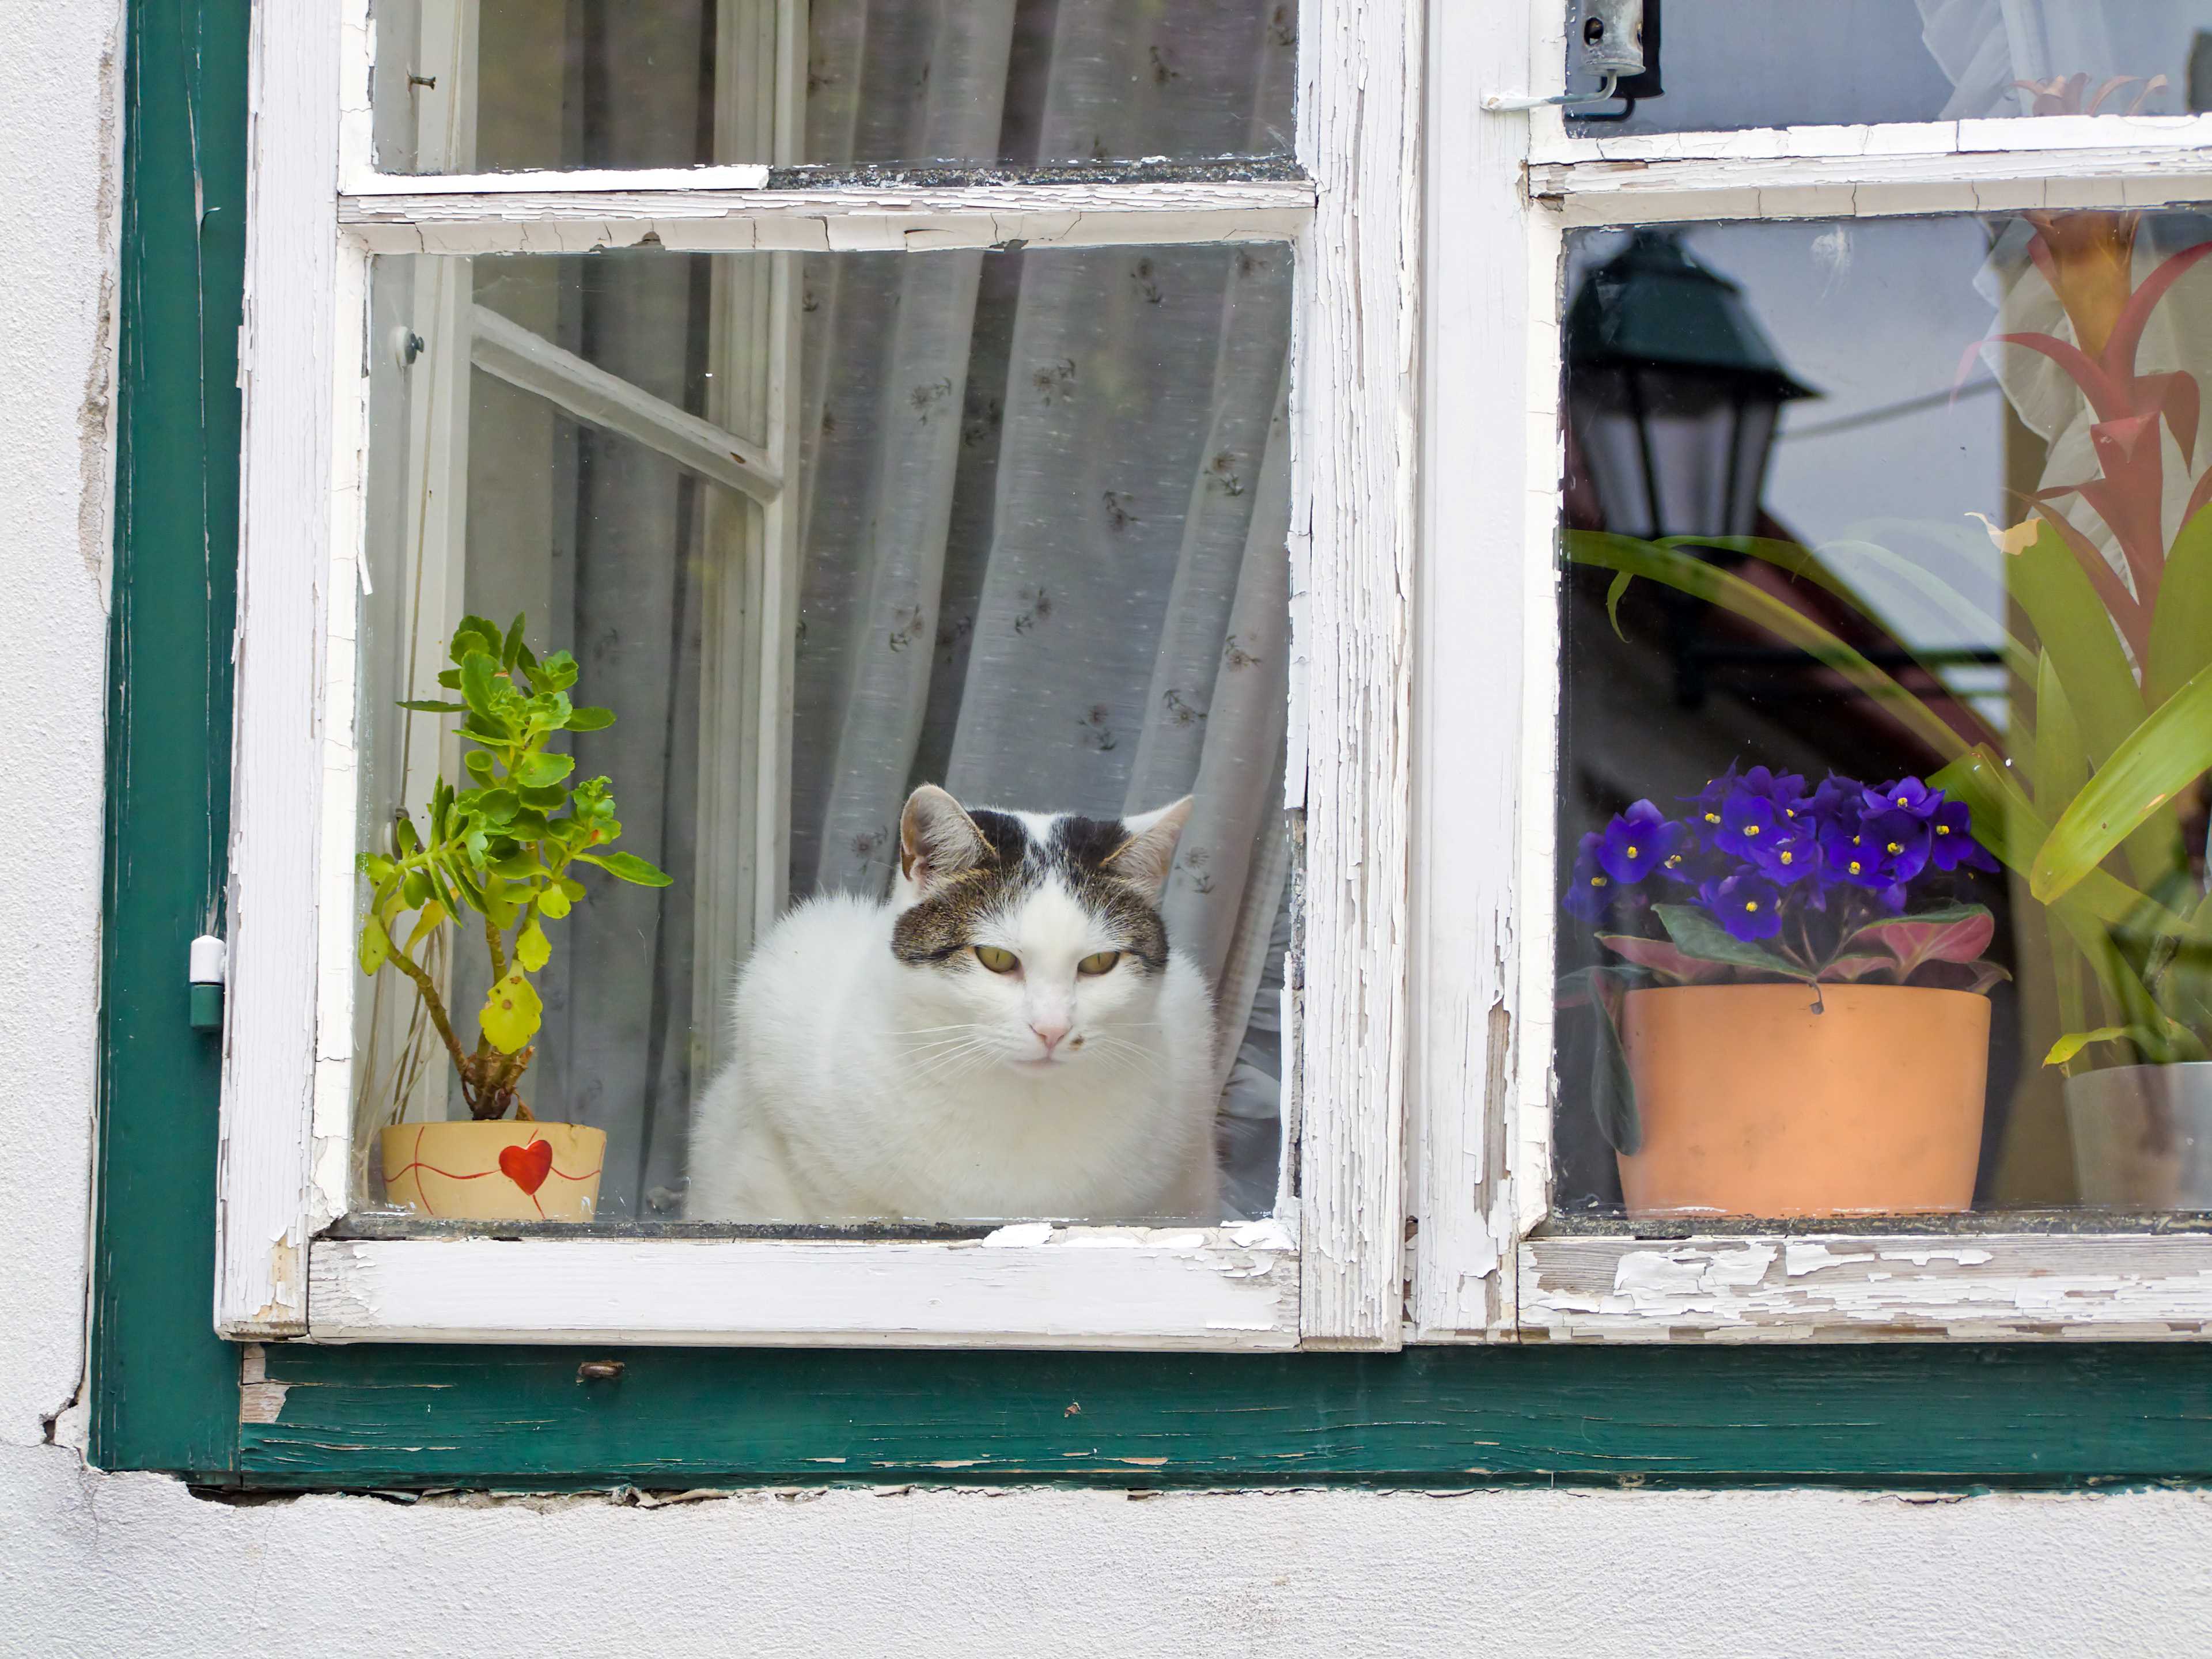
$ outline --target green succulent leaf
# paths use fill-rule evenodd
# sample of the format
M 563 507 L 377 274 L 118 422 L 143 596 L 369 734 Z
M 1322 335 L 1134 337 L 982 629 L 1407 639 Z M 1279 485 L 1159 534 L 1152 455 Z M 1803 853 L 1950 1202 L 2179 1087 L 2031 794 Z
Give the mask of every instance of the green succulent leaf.
M 475 810 L 483 819 L 494 825 L 506 825 L 513 820 L 520 808 L 520 803 L 515 793 L 509 789 L 495 787 L 484 792 Z
M 447 918 L 447 913 L 442 904 L 434 901 L 423 907 L 406 941 L 404 949 L 410 957 L 418 945 L 431 935 Z
M 404 879 L 401 890 L 404 905 L 406 908 L 421 908 L 431 897 L 431 889 L 427 873 L 419 868 L 408 872 Z
M 556 783 L 571 774 L 574 766 L 574 757 L 568 755 L 541 752 L 531 755 L 523 761 L 518 774 L 520 782 L 526 787 L 541 787 Z
M 499 1051 L 511 1054 L 520 1052 L 541 1027 L 543 1006 L 538 993 L 520 971 L 513 971 L 492 985 L 479 1015 L 479 1029 L 486 1039 Z
M 493 683 L 496 672 L 496 663 L 493 656 L 482 653 L 472 653 L 461 662 L 461 690 L 469 710 L 481 720 L 489 721 L 494 714 Z
M 515 958 L 526 971 L 534 973 L 543 969 L 550 959 L 551 952 L 550 943 L 541 925 L 536 912 L 532 910 L 516 941 Z
M 457 664 L 464 663 L 471 653 L 480 653 L 496 656 L 501 647 L 502 634 L 496 625 L 480 617 L 466 614 L 456 627 L 449 648 L 449 659 Z
M 611 726 L 616 718 L 611 710 L 601 707 L 582 706 L 570 708 L 565 722 L 566 729 L 579 732 L 600 730 Z
M 522 647 L 526 618 L 525 614 L 518 612 L 507 633 L 500 652 L 501 666 L 505 671 L 511 672 L 516 667 Z
M 384 925 L 374 913 L 365 917 L 359 945 L 359 961 L 362 974 L 373 976 L 387 959 L 391 948 L 390 937 Z
M 538 907 L 544 916 L 549 919 L 559 920 L 569 914 L 572 902 L 561 884 L 556 884 L 547 887 L 538 896 Z
M 465 704 L 438 700 L 410 700 L 401 702 L 396 706 L 405 710 L 438 714 L 460 714 L 467 712 Z
M 661 887 L 670 885 L 672 878 L 644 859 L 625 852 L 617 852 L 605 854 L 578 854 L 580 860 L 602 867 L 625 882 L 645 886 Z
M 520 787 L 518 793 L 523 805 L 543 812 L 558 810 L 568 800 L 568 790 L 557 785 Z
M 439 684 L 446 689 L 458 690 L 461 685 L 459 669 L 447 669 L 440 672 L 436 678 Z

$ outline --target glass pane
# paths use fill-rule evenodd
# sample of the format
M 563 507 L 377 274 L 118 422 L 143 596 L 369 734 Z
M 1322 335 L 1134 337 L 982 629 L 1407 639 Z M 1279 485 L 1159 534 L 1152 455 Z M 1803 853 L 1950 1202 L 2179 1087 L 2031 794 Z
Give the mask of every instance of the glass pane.
M 1821 3 L 1774 4 L 1774 0 L 1646 0 L 1645 77 L 1625 88 L 1638 94 L 1632 107 L 1619 100 L 1571 106 L 1571 128 L 1595 135 L 2069 113 L 2184 115 L 2212 106 L 2212 0 L 1822 0 Z M 1571 72 L 1580 59 L 1583 5 L 1570 33 Z M 1595 91 L 1595 76 L 1572 71 L 1571 87 Z
M 2212 733 L 2212 480 L 2198 426 L 2212 337 L 2212 219 L 2198 213 L 2079 212 L 2003 217 L 1743 224 L 1573 234 L 1566 266 L 1565 691 L 1560 801 L 1559 1193 L 1565 1212 L 1783 1215 L 2094 1206 L 2131 1211 L 2212 1208 L 2212 905 L 2205 892 Z
M 443 848 L 418 880 L 371 863 L 360 890 L 397 954 L 358 988 L 356 1125 L 360 1200 L 448 1217 L 472 1194 L 532 1219 L 599 1169 L 598 1218 L 817 1224 L 1257 1217 L 1273 1207 L 1280 1141 L 1280 989 L 1291 921 L 1282 785 L 1288 644 L 1285 373 L 1292 277 L 1288 248 L 1215 246 L 992 253 L 386 258 L 374 269 L 368 577 L 360 647 L 361 849 L 377 860 Z M 489 716 L 398 706 L 470 698 L 517 720 L 593 708 L 522 758 L 459 733 Z M 539 670 L 486 639 L 471 669 L 466 617 L 515 618 Z M 489 1122 L 483 1147 L 440 1150 L 456 1121 L 514 1099 L 535 1116 Z M 466 823 L 436 812 L 440 781 L 474 790 Z M 421 986 L 450 1010 L 458 1060 L 439 1035 Z
M 401 173 L 689 167 L 724 161 L 854 166 L 940 162 L 1032 164 L 1285 155 L 1291 150 L 1297 25 L 1296 0 L 1234 0 L 1200 7 L 1129 6 L 1115 0 L 812 0 L 811 7 L 765 0 L 386 0 L 376 7 L 375 137 L 379 167 Z M 794 12 L 808 20 L 803 87 L 779 86 L 779 32 Z M 787 136 L 778 138 L 780 100 L 797 100 Z

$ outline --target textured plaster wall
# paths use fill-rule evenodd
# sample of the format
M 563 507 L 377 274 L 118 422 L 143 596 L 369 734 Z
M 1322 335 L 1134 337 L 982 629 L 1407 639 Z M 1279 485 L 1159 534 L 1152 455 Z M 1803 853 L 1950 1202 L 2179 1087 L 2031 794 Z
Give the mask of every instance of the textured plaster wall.
M 415 1505 L 322 1496 L 239 1506 L 202 1500 L 162 1478 L 92 1474 L 70 1446 L 81 1358 L 97 972 L 114 137 L 110 68 L 118 0 L 10 0 L 0 38 L 0 200 L 10 233 L 0 258 L 0 778 L 9 838 L 0 867 L 0 1655 L 474 1654 L 599 1646 L 668 1654 L 1437 1654 L 1557 1650 L 1597 1656 L 1762 1652 L 2119 1655 L 2199 1650 L 2212 1618 L 2212 1498 L 2174 1493 L 1926 1501 L 1813 1492 L 1180 1495 L 1149 1498 L 1046 1491 L 737 1497 L 648 1510 L 596 1501 Z

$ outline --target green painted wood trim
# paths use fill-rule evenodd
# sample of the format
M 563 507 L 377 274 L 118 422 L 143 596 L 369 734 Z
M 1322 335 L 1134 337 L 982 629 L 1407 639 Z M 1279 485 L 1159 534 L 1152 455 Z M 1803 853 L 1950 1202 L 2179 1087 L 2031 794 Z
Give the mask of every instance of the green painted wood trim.
M 272 1423 L 240 1426 L 236 1352 L 211 1335 L 217 1050 L 190 1025 L 185 949 L 221 889 L 227 822 L 238 437 L 234 342 L 240 311 L 247 0 L 131 0 L 123 276 L 124 377 L 110 717 L 108 867 L 93 1389 L 94 1462 L 266 1488 L 1070 1481 L 1127 1486 L 1600 1481 L 2067 1486 L 2101 1480 L 2212 1480 L 2212 1346 L 1446 1349 L 1392 1356 L 1221 1357 L 273 1346 L 265 1370 L 283 1394 Z M 582 1359 L 621 1359 L 619 1382 L 580 1381 Z
M 127 16 L 117 518 L 111 619 L 101 1076 L 91 1359 L 91 1457 L 99 1467 L 184 1469 L 213 1480 L 236 1468 L 236 1355 L 211 1330 L 219 1038 L 190 1029 L 187 942 L 207 927 L 221 891 L 228 817 L 230 648 L 234 624 L 239 440 L 236 349 L 243 282 L 247 0 L 132 0 Z
M 2212 1477 L 2212 1351 L 2190 1346 L 1954 1347 L 1912 1345 L 1820 1348 L 1427 1349 L 1399 1355 L 1187 1356 L 425 1348 L 270 1349 L 266 1371 L 286 1389 L 276 1423 L 242 1429 L 243 1471 L 251 1483 L 406 1486 L 1048 1481 L 1133 1486 L 1599 1482 L 2068 1485 Z M 580 1378 L 585 1358 L 623 1361 L 618 1381 Z

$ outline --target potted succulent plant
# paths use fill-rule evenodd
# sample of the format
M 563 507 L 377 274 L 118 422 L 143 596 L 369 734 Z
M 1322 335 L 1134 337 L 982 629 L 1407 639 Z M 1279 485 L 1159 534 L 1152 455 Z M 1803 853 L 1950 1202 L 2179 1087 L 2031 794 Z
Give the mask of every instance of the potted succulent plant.
M 2144 372 L 2138 360 L 2158 309 L 2212 250 L 2209 241 L 2172 253 L 2136 282 L 2136 213 L 2104 210 L 2028 213 L 2027 255 L 2063 309 L 2071 338 L 2042 331 L 2001 332 L 1968 346 L 1963 365 L 2013 350 L 2039 355 L 2071 380 L 2081 399 L 2097 475 L 2027 495 L 2020 523 L 1983 526 L 2003 556 L 2006 595 L 2033 632 L 2015 636 L 2008 617 L 1982 615 L 2021 695 L 2006 737 L 2009 754 L 1960 731 L 1871 659 L 1777 593 L 1712 561 L 1712 550 L 1770 566 L 1885 625 L 1853 574 L 1903 579 L 1944 613 L 1971 619 L 1979 610 L 1922 564 L 1866 540 L 1815 549 L 1768 538 L 1679 537 L 1649 542 L 1595 532 L 1567 536 L 1570 559 L 1615 572 L 1612 604 L 1640 576 L 1723 607 L 1802 650 L 1880 704 L 1948 763 L 1928 781 L 1970 805 L 1975 833 L 2045 909 L 2052 948 L 2041 964 L 2064 1029 L 2045 1060 L 2063 1069 L 2080 1195 L 2087 1203 L 2134 1207 L 2212 1207 L 2212 915 L 2201 817 L 2186 831 L 2182 807 L 2204 799 L 2212 756 L 2212 468 L 2197 463 L 2203 389 L 2187 371 Z M 2168 489 L 2168 457 L 2179 457 L 2186 475 Z
M 1570 998 L 1601 1010 L 1609 1060 L 1597 1091 L 1601 1125 L 1616 1152 L 1629 1212 L 1776 1216 L 1962 1210 L 1971 1206 L 1979 1148 L 1990 1025 L 1986 991 L 2005 971 L 1982 957 L 1995 929 L 1989 908 L 1959 898 L 1968 871 L 1996 867 L 1973 836 L 1968 807 L 1911 777 L 1874 787 L 1834 775 L 1810 791 L 1802 777 L 1757 767 L 1711 780 L 1674 817 L 1643 799 L 1581 842 L 1564 904 L 1620 962 L 1570 975 Z
M 560 733 L 603 729 L 614 722 L 611 712 L 571 702 L 578 665 L 565 650 L 538 659 L 524 643 L 524 617 L 503 632 L 482 618 L 464 617 L 450 642 L 451 667 L 438 677 L 461 700 L 404 702 L 416 713 L 459 715 L 469 787 L 458 789 L 441 776 L 419 828 L 404 808 L 395 818 L 388 849 L 358 860 L 372 894 L 359 939 L 359 964 L 368 975 L 388 968 L 409 979 L 454 1066 L 470 1120 L 398 1123 L 382 1130 L 381 1150 L 387 1200 L 436 1216 L 504 1220 L 589 1219 L 596 1205 L 606 1136 L 595 1127 L 536 1120 L 520 1093 L 544 1009 L 530 977 L 546 967 L 552 948 L 544 924 L 560 920 L 586 891 L 579 878 L 588 866 L 637 884 L 666 886 L 669 878 L 642 858 L 610 849 L 622 832 L 606 777 L 570 785 L 574 759 L 548 746 Z M 466 916 L 481 922 L 492 974 L 473 1048 L 464 1048 L 424 954 L 434 938 Z

